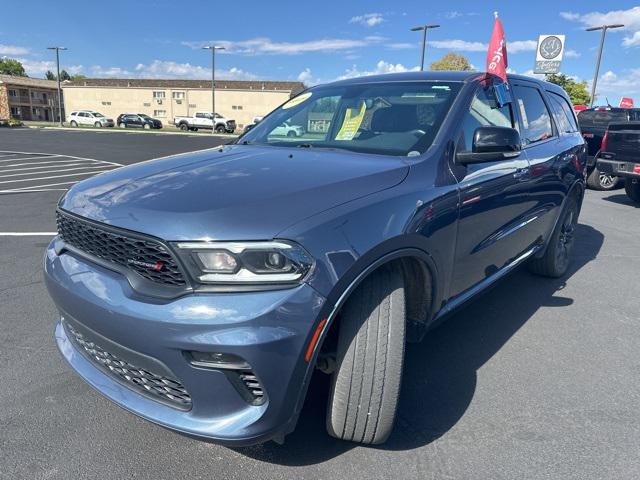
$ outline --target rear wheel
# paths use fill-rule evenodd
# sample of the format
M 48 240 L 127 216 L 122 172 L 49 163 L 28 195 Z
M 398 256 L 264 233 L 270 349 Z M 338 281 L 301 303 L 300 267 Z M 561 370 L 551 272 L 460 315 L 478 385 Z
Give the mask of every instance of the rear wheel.
M 71 127 L 77 127 L 78 125 L 76 121 L 71 121 L 70 124 Z
M 635 182 L 631 179 L 627 179 L 625 183 L 625 191 L 628 197 L 636 203 L 640 203 L 640 181 L 636 180 Z
M 184 124 L 180 124 L 179 129 L 180 127 L 180 130 L 184 131 L 188 131 L 189 129 L 188 125 L 183 123 Z
M 596 166 L 587 178 L 587 184 L 591 189 L 598 190 L 612 190 L 618 187 L 619 178 L 602 172 Z
M 368 444 L 384 443 L 392 431 L 398 403 L 404 355 L 406 318 L 404 286 L 402 272 L 390 265 L 382 267 L 364 280 L 347 302 L 341 311 L 336 359 L 336 368 L 333 379 L 327 415 L 327 429 L 330 435 L 340 439 Z
M 543 276 L 555 278 L 563 276 L 568 269 L 575 241 L 575 233 L 579 212 L 579 206 L 575 195 L 567 199 L 567 203 L 555 228 L 546 250 L 542 257 L 532 259 L 529 263 L 529 269 L 534 273 Z

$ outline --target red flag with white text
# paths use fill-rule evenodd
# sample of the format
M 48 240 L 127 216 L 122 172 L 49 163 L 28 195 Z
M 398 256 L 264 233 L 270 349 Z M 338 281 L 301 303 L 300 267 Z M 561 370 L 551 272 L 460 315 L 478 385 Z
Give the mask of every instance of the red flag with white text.
M 496 14 L 494 26 L 489 45 L 486 64 L 486 68 L 487 72 L 497 75 L 507 82 L 507 77 L 506 70 L 508 65 L 506 40 L 502 23 Z

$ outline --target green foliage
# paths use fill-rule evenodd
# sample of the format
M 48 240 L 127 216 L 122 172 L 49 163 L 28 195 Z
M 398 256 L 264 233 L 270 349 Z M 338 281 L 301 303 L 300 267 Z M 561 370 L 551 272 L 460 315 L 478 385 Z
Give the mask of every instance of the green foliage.
M 0 58 L 0 74 L 12 75 L 17 76 L 26 77 L 28 76 L 25 71 L 23 66 L 18 60 L 7 58 Z
M 85 75 L 77 74 L 75 74 L 70 76 L 70 80 L 74 81 L 83 80 L 87 78 Z
M 566 91 L 570 98 L 571 102 L 575 105 L 588 105 L 590 101 L 590 95 L 587 89 L 587 81 L 577 82 L 564 74 L 560 73 L 558 74 L 546 74 L 546 81 L 560 86 Z
M 468 71 L 472 70 L 471 64 L 467 58 L 463 55 L 450 52 L 440 59 L 430 64 L 430 70 L 445 70 Z
M 66 81 L 71 80 L 71 76 L 65 71 L 67 70 L 63 70 L 61 71 L 60 72 L 60 80 L 62 81 Z
M 45 75 L 45 78 L 48 80 L 56 80 L 56 78 L 57 78 L 55 74 L 49 70 L 48 70 Z

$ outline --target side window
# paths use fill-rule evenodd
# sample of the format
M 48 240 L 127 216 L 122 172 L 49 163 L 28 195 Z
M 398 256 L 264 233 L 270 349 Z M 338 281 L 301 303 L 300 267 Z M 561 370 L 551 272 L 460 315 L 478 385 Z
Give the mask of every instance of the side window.
M 595 112 L 592 110 L 585 110 L 587 111 L 583 111 L 578 114 L 578 121 L 581 129 L 582 128 L 589 128 L 593 126 L 593 120 Z
M 479 87 L 473 98 L 468 112 L 463 120 L 461 136 L 458 141 L 458 151 L 463 152 L 471 152 L 474 133 L 477 128 L 485 126 L 497 126 L 514 128 L 513 114 L 510 103 L 500 108 L 493 96 L 492 91 L 483 87 Z
M 571 133 L 579 131 L 571 108 L 565 99 L 561 96 L 551 92 L 547 92 L 549 97 L 559 131 L 563 133 Z
M 526 145 L 545 140 L 553 136 L 553 129 L 550 114 L 538 89 L 531 87 L 517 85 L 513 87 L 517 102 L 522 122 L 523 128 L 522 137 Z

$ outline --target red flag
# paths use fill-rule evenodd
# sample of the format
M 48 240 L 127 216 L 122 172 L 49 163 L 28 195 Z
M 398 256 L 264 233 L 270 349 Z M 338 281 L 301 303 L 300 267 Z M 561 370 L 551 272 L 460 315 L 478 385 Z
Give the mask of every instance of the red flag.
M 495 12 L 495 22 L 489 45 L 486 64 L 486 68 L 487 72 L 497 75 L 507 82 L 507 78 L 506 69 L 508 65 L 506 42 L 504 31 L 502 23 Z

